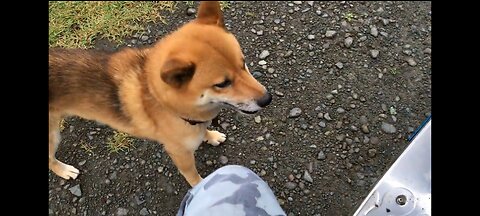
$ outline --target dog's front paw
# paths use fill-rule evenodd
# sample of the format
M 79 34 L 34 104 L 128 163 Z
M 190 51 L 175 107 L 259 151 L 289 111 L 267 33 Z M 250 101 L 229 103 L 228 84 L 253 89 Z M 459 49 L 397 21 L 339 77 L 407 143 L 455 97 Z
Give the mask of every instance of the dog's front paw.
M 210 145 L 216 146 L 225 141 L 226 139 L 226 135 L 217 131 L 212 131 L 208 130 L 206 134 L 206 139 L 207 143 L 212 144 Z

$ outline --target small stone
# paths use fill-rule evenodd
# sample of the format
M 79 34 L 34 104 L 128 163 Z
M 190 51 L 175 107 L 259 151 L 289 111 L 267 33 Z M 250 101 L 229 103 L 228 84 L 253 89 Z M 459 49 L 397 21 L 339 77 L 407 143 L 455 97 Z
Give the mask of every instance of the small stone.
M 293 3 L 298 5 L 302 4 L 302 1 L 293 1 Z
M 324 152 L 322 151 L 320 151 L 317 156 L 317 159 L 321 160 L 325 160 L 326 158 L 326 156 Z
M 294 174 L 290 174 L 288 177 L 289 180 L 292 181 L 296 178 L 292 175 Z
M 264 59 L 270 55 L 269 51 L 268 50 L 264 50 L 260 53 L 259 57 L 260 59 Z
M 400 101 L 400 97 L 398 96 L 396 96 L 395 99 L 395 101 L 398 101 L 396 102 Z
M 431 54 L 431 48 L 426 48 L 423 52 L 426 54 Z
M 196 9 L 194 8 L 188 8 L 186 13 L 187 13 L 188 16 L 194 15 L 196 13 Z
M 363 142 L 364 144 L 368 144 L 370 140 L 370 138 L 366 136 L 365 135 Z
M 383 121 L 381 127 L 384 132 L 387 133 L 391 134 L 396 132 L 396 128 L 391 124 L 384 122 Z
M 145 216 L 149 214 L 148 209 L 147 211 L 147 207 L 146 209 L 145 207 L 141 209 L 139 213 L 140 215 Z
M 408 58 L 407 61 L 408 64 L 413 67 L 414 66 L 418 65 L 417 64 L 413 58 Z
M 359 120 L 361 124 L 365 124 L 368 123 L 367 117 L 364 115 L 360 116 L 360 119 Z
M 307 38 L 309 40 L 314 40 L 315 39 L 315 35 L 308 35 Z
M 325 113 L 324 116 L 325 119 L 329 121 L 331 121 L 332 120 L 330 116 L 329 117 L 329 113 Z
M 312 183 L 313 183 L 313 180 L 311 176 L 307 170 L 305 170 L 303 177 L 304 180 L 309 182 Z
M 279 91 L 275 91 L 275 94 L 280 97 L 283 97 L 284 95 L 285 94 Z
M 76 184 L 78 185 L 72 186 L 74 187 L 69 188 L 69 191 L 74 195 L 78 197 L 80 197 L 82 195 L 80 185 Z
M 329 94 L 326 95 L 326 99 L 329 100 L 333 99 L 334 96 L 333 95 L 329 93 Z
M 117 211 L 116 215 L 119 216 L 126 216 L 128 214 L 128 210 L 124 208 L 118 208 Z
M 256 30 L 256 34 L 259 36 L 262 36 L 263 34 L 263 30 L 259 30 L 257 32 Z
M 366 134 L 368 134 L 370 132 L 368 126 L 365 124 L 364 123 L 361 127 L 362 132 Z
M 255 160 L 251 160 L 250 163 L 251 165 L 255 165 L 256 163 L 256 161 Z
M 343 108 L 339 107 L 339 109 L 338 107 L 336 111 L 341 114 L 342 113 L 346 112 L 345 111 Z
M 224 165 L 228 163 L 228 158 L 227 157 L 222 155 L 222 156 L 219 157 L 219 159 L 220 163 Z
M 338 69 L 342 69 L 343 67 L 343 63 L 341 62 L 336 63 L 335 65 Z
M 385 104 L 381 104 L 381 107 L 384 112 L 389 111 L 387 109 L 387 105 Z
M 371 53 L 372 58 L 377 58 L 379 54 L 379 51 L 377 50 L 372 50 L 370 51 Z
M 290 50 L 288 51 L 287 52 L 284 56 L 284 57 L 288 57 L 293 54 L 293 51 Z
M 336 136 L 336 139 L 339 141 L 343 141 L 345 137 L 345 135 L 344 134 L 340 134 Z
M 258 78 L 263 76 L 264 75 L 260 72 L 256 71 L 252 73 L 252 75 L 254 78 Z
M 320 10 L 316 10 L 316 12 L 315 12 L 318 16 L 322 15 L 322 12 Z
M 322 121 L 318 123 L 319 126 L 323 128 L 326 127 L 326 123 L 323 121 Z
M 268 63 L 264 60 L 262 60 L 257 63 L 260 65 L 265 65 Z
M 160 173 L 163 173 L 164 167 L 160 167 L 156 170 Z
M 345 140 L 348 145 L 349 143 L 349 145 L 353 143 L 353 140 L 349 138 L 346 138 Z
M 378 35 L 378 29 L 374 26 L 372 26 L 370 30 L 370 34 L 374 36 L 375 37 L 379 36 Z
M 377 149 L 369 149 L 368 152 L 368 156 L 371 158 L 375 157 L 377 151 L 375 150 Z
M 86 162 L 86 160 L 83 160 L 78 163 L 80 165 L 78 166 L 83 166 Z
M 376 144 L 375 145 L 379 143 L 379 139 L 376 137 L 371 137 L 370 139 L 370 143 L 372 144 Z
M 312 7 L 313 7 L 314 1 L 307 1 L 307 4 Z
M 256 116 L 254 119 L 255 122 L 257 123 L 261 123 L 261 117 L 260 116 Z
M 213 165 L 213 162 L 209 160 L 207 160 L 206 163 L 207 166 L 209 166 Z
M 290 190 L 294 190 L 292 189 L 296 188 L 297 184 L 293 182 L 287 182 L 285 185 L 286 188 Z
M 337 32 L 332 30 L 327 30 L 325 34 L 325 37 L 330 38 L 334 37 L 335 36 Z
M 296 107 L 292 109 L 291 109 L 288 116 L 290 118 L 297 118 L 295 117 L 301 116 L 299 115 L 303 112 L 302 111 L 300 108 Z
M 269 73 L 274 73 L 275 71 L 275 69 L 273 68 L 268 68 L 267 71 Z
M 352 45 L 353 41 L 353 38 L 351 37 L 347 37 L 344 41 L 345 46 L 348 48 Z
M 382 21 L 384 25 L 388 25 L 390 22 L 390 20 L 388 19 L 382 19 Z
M 278 24 L 282 21 L 279 19 L 275 19 L 274 22 L 276 24 Z
M 145 35 L 141 37 L 142 42 L 143 41 L 147 41 L 149 38 L 149 37 Z

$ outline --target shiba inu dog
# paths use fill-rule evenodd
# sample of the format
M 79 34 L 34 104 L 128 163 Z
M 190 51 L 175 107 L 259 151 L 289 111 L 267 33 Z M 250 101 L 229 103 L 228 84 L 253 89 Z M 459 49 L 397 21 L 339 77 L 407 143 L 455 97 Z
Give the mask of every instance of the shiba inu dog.
M 203 141 L 215 146 L 226 140 L 225 134 L 206 129 L 223 107 L 229 107 L 247 114 L 252 114 L 271 103 L 272 97 L 263 86 L 249 72 L 240 46 L 234 35 L 228 32 L 225 28 L 219 2 L 201 2 L 198 9 L 197 18 L 191 21 L 159 41 L 152 47 L 140 49 L 128 48 L 112 53 L 91 50 L 65 49 L 54 48 L 49 50 L 49 169 L 64 179 L 76 178 L 80 172 L 74 167 L 56 159 L 55 154 L 60 140 L 59 123 L 64 116 L 74 115 L 104 123 L 116 129 L 140 138 L 155 140 L 162 144 L 180 172 L 191 186 L 196 185 L 203 178 L 198 174 L 195 164 L 194 152 Z

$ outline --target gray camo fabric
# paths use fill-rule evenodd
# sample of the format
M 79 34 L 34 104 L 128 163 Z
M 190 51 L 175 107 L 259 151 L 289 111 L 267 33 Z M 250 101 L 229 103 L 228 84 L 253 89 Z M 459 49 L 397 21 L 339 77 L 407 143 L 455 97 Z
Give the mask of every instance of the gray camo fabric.
M 286 215 L 278 203 L 276 198 L 269 186 L 258 176 L 249 169 L 242 166 L 234 165 L 228 165 L 216 170 L 187 192 L 180 206 L 177 216 L 203 216 L 201 215 L 215 216 L 285 216 Z

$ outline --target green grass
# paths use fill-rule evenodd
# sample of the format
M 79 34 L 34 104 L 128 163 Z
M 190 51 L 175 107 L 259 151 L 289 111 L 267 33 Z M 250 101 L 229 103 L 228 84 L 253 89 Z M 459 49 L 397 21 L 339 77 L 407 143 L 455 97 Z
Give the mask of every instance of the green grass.
M 121 44 L 126 36 L 130 36 L 135 32 L 142 32 L 146 23 L 150 22 L 166 22 L 165 18 L 161 17 L 158 13 L 162 10 L 174 11 L 176 3 L 172 1 L 138 2 L 124 1 L 93 2 L 77 1 L 49 1 L 49 47 L 55 47 L 78 48 L 89 48 L 93 46 L 93 41 L 97 38 L 105 38 L 117 44 Z
M 84 150 L 90 155 L 93 155 L 94 153 L 93 149 L 96 148 L 82 140 L 80 142 L 80 147 Z
M 134 140 L 126 133 L 115 131 L 113 136 L 108 138 L 107 145 L 108 150 L 109 148 L 110 153 L 117 153 L 120 151 L 125 151 L 131 149 L 129 148 L 134 148 L 133 142 Z
M 61 133 L 65 128 L 66 121 L 63 119 L 62 119 L 59 124 L 59 129 Z
M 227 1 L 220 1 L 221 10 L 223 11 L 224 9 L 228 9 L 230 7 Z M 182 1 L 189 7 L 194 7 L 195 5 L 195 1 Z
M 347 12 L 349 13 L 345 13 L 343 17 L 349 22 L 350 22 L 358 17 L 353 13 L 351 12 Z
M 90 2 L 82 1 L 49 1 L 49 47 L 82 48 L 89 48 L 93 47 L 95 39 L 104 38 L 119 45 L 123 43 L 124 38 L 138 32 L 142 34 L 145 29 L 145 25 L 150 22 L 161 22 L 166 23 L 166 18 L 160 16 L 160 11 L 166 10 L 171 12 L 175 10 L 177 2 L 173 1 L 141 1 L 137 2 L 127 1 L 94 1 Z M 220 2 L 222 10 L 229 8 L 229 4 L 225 1 Z M 193 1 L 183 1 L 190 7 L 199 6 Z

